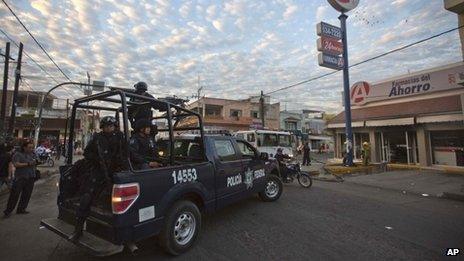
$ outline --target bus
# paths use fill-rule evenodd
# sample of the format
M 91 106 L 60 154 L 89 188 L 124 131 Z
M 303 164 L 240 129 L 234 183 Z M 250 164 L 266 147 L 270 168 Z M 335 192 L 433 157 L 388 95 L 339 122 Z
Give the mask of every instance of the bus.
M 250 130 L 248 131 L 238 131 L 233 135 L 237 137 L 247 141 L 253 145 L 257 148 L 259 152 L 264 152 L 268 153 L 270 157 L 274 157 L 274 156 L 278 147 L 283 149 L 283 153 L 293 157 L 293 138 L 291 133 L 282 131 L 258 130 Z

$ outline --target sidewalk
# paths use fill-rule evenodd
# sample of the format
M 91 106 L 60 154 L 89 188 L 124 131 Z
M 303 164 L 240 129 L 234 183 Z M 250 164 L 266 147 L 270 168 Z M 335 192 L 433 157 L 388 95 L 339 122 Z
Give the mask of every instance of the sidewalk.
M 398 191 L 404 193 L 408 193 L 425 196 L 444 197 L 464 201 L 464 176 L 458 175 L 450 175 L 431 171 L 419 170 L 402 170 L 400 171 L 392 171 L 369 175 L 348 176 L 344 176 L 345 182 Z

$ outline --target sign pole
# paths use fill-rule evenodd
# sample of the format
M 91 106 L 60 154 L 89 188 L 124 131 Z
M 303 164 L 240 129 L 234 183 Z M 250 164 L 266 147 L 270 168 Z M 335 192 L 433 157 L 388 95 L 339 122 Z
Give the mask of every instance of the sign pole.
M 340 21 L 341 25 L 342 36 L 343 54 L 343 72 L 344 94 L 344 100 L 346 131 L 346 165 L 351 166 L 353 165 L 353 140 L 352 125 L 351 112 L 350 91 L 348 62 L 347 37 L 346 23 L 347 15 L 343 11 L 339 17 L 338 17 Z

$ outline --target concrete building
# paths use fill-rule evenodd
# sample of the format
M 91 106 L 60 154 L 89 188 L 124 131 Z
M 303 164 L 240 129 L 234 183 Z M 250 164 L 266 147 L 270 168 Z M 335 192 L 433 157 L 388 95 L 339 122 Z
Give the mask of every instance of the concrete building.
M 444 0 L 444 5 L 445 9 L 455 13 L 458 15 L 458 26 L 462 28 L 459 29 L 460 38 L 461 42 L 461 47 L 463 58 L 464 61 L 464 0 Z
M 202 114 L 205 129 L 210 130 L 225 130 L 232 131 L 255 129 L 263 129 L 262 122 L 260 118 L 260 108 L 259 97 L 250 97 L 249 99 L 241 100 L 233 100 L 218 98 L 203 97 L 187 106 L 190 110 L 195 110 Z M 279 123 L 280 103 L 271 104 L 269 96 L 265 96 L 264 109 L 264 129 L 279 130 L 280 126 Z
M 443 166 L 464 167 L 464 61 L 397 77 L 368 85 L 358 85 L 351 89 L 352 123 L 354 136 L 353 143 L 355 158 L 361 158 L 361 144 L 368 141 L 371 145 L 371 157 L 374 162 L 386 162 L 412 164 L 418 164 L 422 166 Z M 329 122 L 328 127 L 334 133 L 336 149 L 336 157 L 341 158 L 344 152 L 345 132 L 345 125 L 344 112 L 342 112 Z
M 66 99 L 59 99 L 53 95 L 49 95 L 44 103 L 42 124 L 39 139 L 39 141 L 47 140 L 52 144 L 56 144 L 59 140 L 63 140 L 67 120 L 70 115 L 66 109 Z M 18 94 L 15 126 L 13 135 L 17 138 L 34 138 L 35 127 L 37 123 L 39 102 L 43 99 L 45 92 L 29 91 L 19 91 Z M 75 122 L 76 141 L 85 144 L 93 131 L 96 120 L 98 123 L 98 114 L 92 111 L 80 111 Z M 13 90 L 7 91 L 6 108 L 6 125 L 8 125 L 12 107 Z M 3 94 L 1 92 L 0 99 Z
M 288 131 L 292 133 L 297 136 L 301 140 L 305 140 L 309 141 L 311 146 L 312 150 L 318 150 L 321 145 L 325 144 L 329 146 L 329 149 L 333 147 L 333 139 L 326 130 L 327 123 L 323 118 L 324 112 L 315 110 L 285 110 L 280 112 L 280 122 L 281 130 Z

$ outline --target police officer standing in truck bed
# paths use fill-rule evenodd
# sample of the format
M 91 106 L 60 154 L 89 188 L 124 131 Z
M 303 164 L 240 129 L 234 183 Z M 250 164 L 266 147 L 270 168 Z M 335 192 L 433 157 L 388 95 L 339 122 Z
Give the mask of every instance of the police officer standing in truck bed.
M 110 116 L 106 116 L 101 119 L 100 124 L 101 132 L 94 134 L 84 150 L 84 158 L 89 170 L 83 178 L 79 193 L 79 206 L 76 212 L 76 221 L 75 230 L 69 239 L 76 240 L 82 235 L 83 226 L 87 217 L 89 216 L 92 203 L 104 189 L 106 185 L 111 183 L 112 174 L 116 172 L 127 168 L 127 157 L 125 152 L 124 139 L 123 135 L 120 131 L 116 131 L 117 123 L 115 117 Z
M 128 107 L 129 115 L 129 119 L 133 128 L 135 127 L 135 124 L 138 120 L 143 119 L 147 119 L 151 120 L 152 118 L 152 107 L 149 103 L 144 105 L 132 105 Z M 155 98 L 152 95 L 147 92 L 148 88 L 147 84 L 144 82 L 138 82 L 134 85 L 135 91 L 135 93 L 139 95 L 151 98 Z M 130 101 L 137 102 L 147 102 L 137 98 L 130 98 Z

